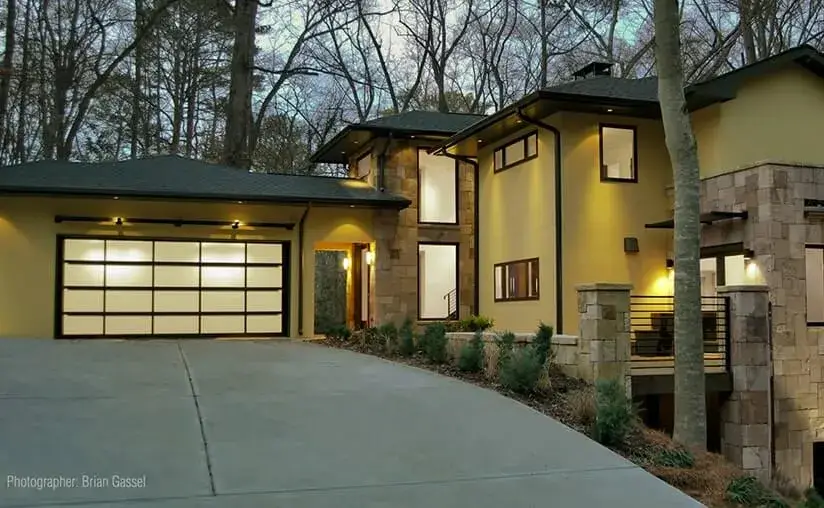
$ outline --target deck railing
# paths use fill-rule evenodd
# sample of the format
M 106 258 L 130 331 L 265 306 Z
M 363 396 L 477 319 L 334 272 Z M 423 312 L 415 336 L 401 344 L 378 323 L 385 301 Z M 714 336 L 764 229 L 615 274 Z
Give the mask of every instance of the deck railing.
M 668 373 L 672 371 L 674 364 L 674 301 L 672 296 L 656 296 L 634 295 L 630 297 L 630 311 L 632 370 L 634 374 L 647 374 Z M 705 371 L 710 372 L 729 372 L 729 303 L 726 296 L 701 297 L 702 328 L 705 363 Z

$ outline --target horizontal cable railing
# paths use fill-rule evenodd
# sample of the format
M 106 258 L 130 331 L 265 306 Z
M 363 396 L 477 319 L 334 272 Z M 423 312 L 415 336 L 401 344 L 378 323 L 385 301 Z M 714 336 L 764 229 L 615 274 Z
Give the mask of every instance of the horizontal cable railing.
M 672 296 L 658 296 L 632 295 L 630 301 L 631 349 L 634 370 L 649 368 L 672 368 L 674 353 L 674 300 Z M 701 298 L 701 329 L 703 337 L 705 364 L 707 370 L 729 371 L 727 354 L 729 342 L 729 309 L 727 297 L 705 296 Z

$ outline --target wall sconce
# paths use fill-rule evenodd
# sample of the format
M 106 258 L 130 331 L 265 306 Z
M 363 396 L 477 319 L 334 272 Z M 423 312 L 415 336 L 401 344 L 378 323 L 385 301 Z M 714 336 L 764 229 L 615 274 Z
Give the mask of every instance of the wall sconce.
M 342 263 L 343 269 L 348 271 L 349 270 L 351 265 L 351 261 L 349 257 L 348 256 L 344 258 Z
M 234 220 L 232 224 L 232 229 L 234 230 L 238 229 L 240 225 L 240 221 L 238 220 Z
M 121 217 L 118 217 L 114 218 L 114 223 L 119 226 L 122 226 L 123 224 L 123 218 Z
M 374 253 L 371 251 L 366 251 L 365 258 L 367 265 L 372 265 L 374 261 Z
M 754 251 L 751 249 L 745 249 L 743 255 L 745 263 L 751 261 L 754 257 Z
M 672 259 L 667 259 L 666 262 L 666 267 L 668 271 L 672 271 L 674 268 L 674 260 Z

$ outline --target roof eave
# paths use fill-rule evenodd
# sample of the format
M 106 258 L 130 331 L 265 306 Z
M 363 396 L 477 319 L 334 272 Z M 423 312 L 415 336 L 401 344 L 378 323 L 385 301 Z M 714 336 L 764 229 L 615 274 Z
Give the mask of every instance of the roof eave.
M 335 147 L 341 143 L 345 143 L 348 136 L 355 131 L 359 131 L 372 134 L 372 139 L 377 138 L 390 136 L 395 137 L 407 138 L 415 136 L 431 136 L 441 138 L 447 138 L 455 133 L 451 130 L 395 128 L 382 126 L 375 126 L 360 124 L 353 124 L 347 126 L 334 137 L 318 149 L 310 156 L 309 161 L 313 163 L 347 164 L 350 154 L 342 154 Z

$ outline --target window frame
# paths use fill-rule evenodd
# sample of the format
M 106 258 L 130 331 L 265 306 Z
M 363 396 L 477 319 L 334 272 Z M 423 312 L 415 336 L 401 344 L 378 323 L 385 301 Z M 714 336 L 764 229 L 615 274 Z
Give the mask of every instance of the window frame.
M 355 174 L 354 178 L 369 183 L 369 179 L 373 172 L 371 161 L 372 153 L 371 148 L 364 152 L 361 156 L 355 158 L 354 169 Z M 365 175 L 361 176 L 358 172 L 361 161 L 366 158 L 370 158 L 370 163 L 369 170 Z
M 422 279 L 421 275 L 420 254 L 420 246 L 425 245 L 450 246 L 455 246 L 455 274 L 456 304 L 458 311 L 458 318 L 460 318 L 461 292 L 461 288 L 460 283 L 461 279 L 460 262 L 460 242 L 419 241 L 416 245 L 417 297 L 417 321 L 422 322 L 441 322 L 450 321 L 448 316 L 441 318 L 424 318 L 421 314 L 422 307 L 421 290 L 421 285 Z
M 494 173 L 498 173 L 517 166 L 529 161 L 537 158 L 539 153 L 539 143 L 538 130 L 536 129 L 526 134 L 511 140 L 494 149 L 492 154 L 493 170 Z M 524 158 L 516 162 L 509 164 L 506 161 L 506 148 L 520 142 L 523 144 L 524 154 Z M 536 136 L 535 153 L 532 155 L 527 155 L 528 151 L 528 140 L 532 135 Z M 502 165 L 499 169 L 495 167 L 495 157 L 498 152 L 501 152 L 501 157 Z
M 443 222 L 421 221 L 421 204 L 422 200 L 421 183 L 420 152 L 429 150 L 435 147 L 428 147 L 418 146 L 416 152 L 416 165 L 417 187 L 417 223 L 424 225 L 445 225 L 454 226 L 460 224 L 460 211 L 461 209 L 459 200 L 460 198 L 460 170 L 459 161 L 455 159 L 451 159 L 454 163 L 455 191 L 454 201 L 455 209 L 455 222 Z
M 808 288 L 805 292 L 805 322 L 808 327 L 824 327 L 824 321 L 810 321 L 807 316 L 808 316 L 808 309 L 809 303 L 807 297 Z M 824 244 L 805 244 L 805 266 L 806 264 L 806 250 L 820 250 L 824 251 Z M 806 265 L 805 268 L 805 289 L 807 284 L 806 269 Z M 822 266 L 822 270 L 824 270 L 824 266 Z
M 599 163 L 601 182 L 638 183 L 638 171 L 639 167 L 638 160 L 638 140 L 637 125 L 609 123 L 599 123 L 598 140 L 599 138 Z M 608 176 L 607 170 L 604 164 L 604 128 L 631 130 L 633 133 L 633 146 L 632 151 L 633 155 L 632 174 L 632 178 L 620 178 Z
M 493 264 L 493 299 L 495 303 L 505 302 L 534 301 L 540 300 L 540 262 L 539 257 L 533 257 L 504 262 Z M 533 261 L 537 270 L 538 287 L 535 295 L 523 297 L 498 297 L 496 291 L 497 283 L 496 274 L 498 267 L 502 268 L 522 263 L 526 263 L 528 267 Z M 508 280 L 505 279 L 502 283 L 502 288 L 506 289 Z M 534 279 L 528 277 L 530 285 Z

